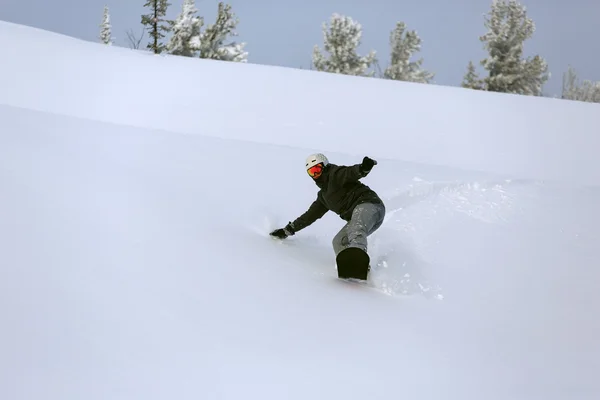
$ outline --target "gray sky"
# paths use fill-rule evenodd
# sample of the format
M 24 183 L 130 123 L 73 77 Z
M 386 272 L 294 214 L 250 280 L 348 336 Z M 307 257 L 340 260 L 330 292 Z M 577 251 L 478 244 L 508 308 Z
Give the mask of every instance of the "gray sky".
M 373 49 L 377 51 L 381 68 L 386 68 L 389 58 L 389 34 L 398 20 L 406 22 L 409 30 L 416 29 L 423 40 L 422 51 L 416 55 L 424 58 L 424 68 L 434 72 L 436 84 L 456 86 L 460 84 L 469 60 L 477 62 L 486 56 L 479 38 L 485 31 L 483 14 L 489 11 L 491 0 L 299 0 L 228 0 L 241 22 L 238 26 L 239 40 L 246 42 L 250 63 L 309 68 L 314 44 L 322 45 L 321 25 L 335 12 L 351 16 L 363 25 L 362 55 Z M 559 95 L 563 73 L 571 63 L 581 78 L 600 81 L 600 0 L 521 0 L 537 27 L 533 37 L 525 43 L 526 56 L 539 54 L 547 60 L 552 77 L 545 86 L 546 93 Z M 148 12 L 143 6 L 146 0 L 0 0 L 0 19 L 41 28 L 88 40 L 97 41 L 104 3 L 110 7 L 114 35 L 117 45 L 127 46 L 126 31 L 131 28 L 141 33 L 140 14 Z M 196 0 L 197 7 L 207 23 L 215 19 L 218 0 Z M 170 0 L 171 5 L 168 17 L 173 19 L 180 10 L 183 0 Z

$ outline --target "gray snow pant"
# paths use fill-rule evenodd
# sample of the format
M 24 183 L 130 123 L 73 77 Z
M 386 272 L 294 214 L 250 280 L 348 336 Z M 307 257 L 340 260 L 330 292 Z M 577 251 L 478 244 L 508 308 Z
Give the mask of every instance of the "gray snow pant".
M 363 203 L 356 206 L 353 211 L 351 219 L 339 232 L 332 240 L 333 247 L 336 257 L 344 249 L 350 247 L 357 247 L 367 252 L 367 237 L 377 230 L 382 225 L 385 214 L 385 206 L 381 204 Z

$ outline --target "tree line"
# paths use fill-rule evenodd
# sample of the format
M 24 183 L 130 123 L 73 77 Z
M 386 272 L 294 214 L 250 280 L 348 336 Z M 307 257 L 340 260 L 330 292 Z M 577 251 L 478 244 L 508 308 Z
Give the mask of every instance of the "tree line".
M 539 55 L 525 58 L 523 54 L 524 42 L 532 37 L 536 27 L 533 20 L 527 16 L 527 9 L 517 0 L 492 0 L 491 8 L 484 18 L 484 26 L 488 31 L 479 38 L 488 54 L 479 64 L 484 69 L 484 76 L 478 76 L 475 63 L 471 61 L 467 62 L 465 74 L 460 86 L 468 89 L 543 97 L 543 86 L 550 77 L 547 61 Z M 409 30 L 404 22 L 398 21 L 389 36 L 390 52 L 388 66 L 382 71 L 375 50 L 361 56 L 358 52 L 362 37 L 362 25 L 351 17 L 334 13 L 327 22 L 322 23 L 323 44 L 322 49 L 317 45 L 313 48 L 311 69 L 326 72 L 428 84 L 433 82 L 435 74 L 423 68 L 423 58 L 412 60 L 421 49 L 421 39 L 415 30 Z M 244 50 L 245 44 L 228 39 L 238 35 L 236 29 L 239 22 L 230 5 L 223 2 L 219 3 L 215 22 L 207 25 L 203 31 L 204 18 L 196 15 L 195 0 L 183 0 L 181 11 L 174 21 L 165 18 L 170 3 L 166 0 L 148 0 L 143 6 L 149 11 L 141 16 L 141 24 L 145 27 L 139 39 L 133 32 L 127 32 L 131 48 L 139 48 L 146 31 L 150 37 L 146 48 L 156 54 L 165 53 L 181 56 L 194 57 L 236 62 L 247 62 L 248 52 Z M 600 82 L 583 81 L 579 82 L 575 70 L 570 67 L 563 75 L 563 86 L 560 98 L 565 99 L 600 103 Z M 109 9 L 105 5 L 100 35 L 101 43 L 113 45 Z M 165 40 L 167 33 L 171 33 L 169 40 Z
M 237 36 L 236 28 L 239 20 L 233 12 L 231 5 L 220 2 L 218 6 L 216 21 L 205 26 L 204 17 L 197 16 L 198 10 L 195 5 L 195 0 L 183 0 L 182 8 L 175 20 L 166 19 L 167 9 L 172 4 L 165 0 L 147 0 L 143 7 L 148 8 L 147 13 L 141 15 L 141 23 L 144 29 L 139 37 L 132 31 L 127 32 L 130 48 L 139 49 L 145 32 L 149 33 L 149 38 L 146 48 L 156 54 L 166 53 L 179 56 L 194 57 L 226 61 L 243 62 L 247 61 L 248 52 L 244 50 L 245 44 L 227 39 Z M 114 45 L 114 40 L 112 36 L 109 8 L 105 5 L 100 31 L 100 41 L 107 45 Z M 169 39 L 165 40 L 167 33 L 171 34 Z

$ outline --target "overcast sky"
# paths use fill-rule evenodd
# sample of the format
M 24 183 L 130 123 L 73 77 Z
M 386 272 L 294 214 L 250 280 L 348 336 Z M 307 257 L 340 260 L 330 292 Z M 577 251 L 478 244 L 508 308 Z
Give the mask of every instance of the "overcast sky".
M 436 74 L 435 84 L 458 86 L 470 60 L 477 62 L 486 56 L 478 37 L 485 33 L 484 15 L 489 9 L 492 0 L 251 0 L 230 0 L 233 10 L 240 19 L 238 40 L 246 42 L 250 63 L 309 68 L 313 45 L 322 43 L 321 25 L 335 12 L 351 16 L 363 25 L 362 55 L 372 49 L 376 50 L 382 69 L 387 66 L 389 58 L 389 35 L 398 20 L 406 22 L 409 29 L 416 29 L 423 41 L 419 56 L 424 58 L 424 67 Z M 583 79 L 600 80 L 600 0 L 521 0 L 537 27 L 533 37 L 525 43 L 525 55 L 539 54 L 548 61 L 552 76 L 543 91 L 550 94 L 560 94 L 562 75 L 570 63 Z M 116 45 L 127 46 L 126 31 L 130 29 L 141 32 L 140 15 L 146 12 L 142 0 L 0 0 L 0 19 L 41 28 L 88 40 L 97 40 L 104 5 L 109 5 Z M 211 22 L 215 17 L 218 0 L 197 0 L 196 5 L 206 22 Z M 168 18 L 174 18 L 181 8 L 182 0 L 172 0 Z

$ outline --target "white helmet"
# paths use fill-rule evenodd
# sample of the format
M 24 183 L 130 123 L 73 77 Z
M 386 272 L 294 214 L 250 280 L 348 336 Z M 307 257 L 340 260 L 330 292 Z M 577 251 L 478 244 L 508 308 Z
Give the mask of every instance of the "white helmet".
M 324 166 L 327 166 L 329 162 L 326 156 L 320 153 L 316 153 L 318 154 L 313 154 L 308 157 L 307 157 L 306 161 L 305 168 L 308 169 L 322 162 Z

